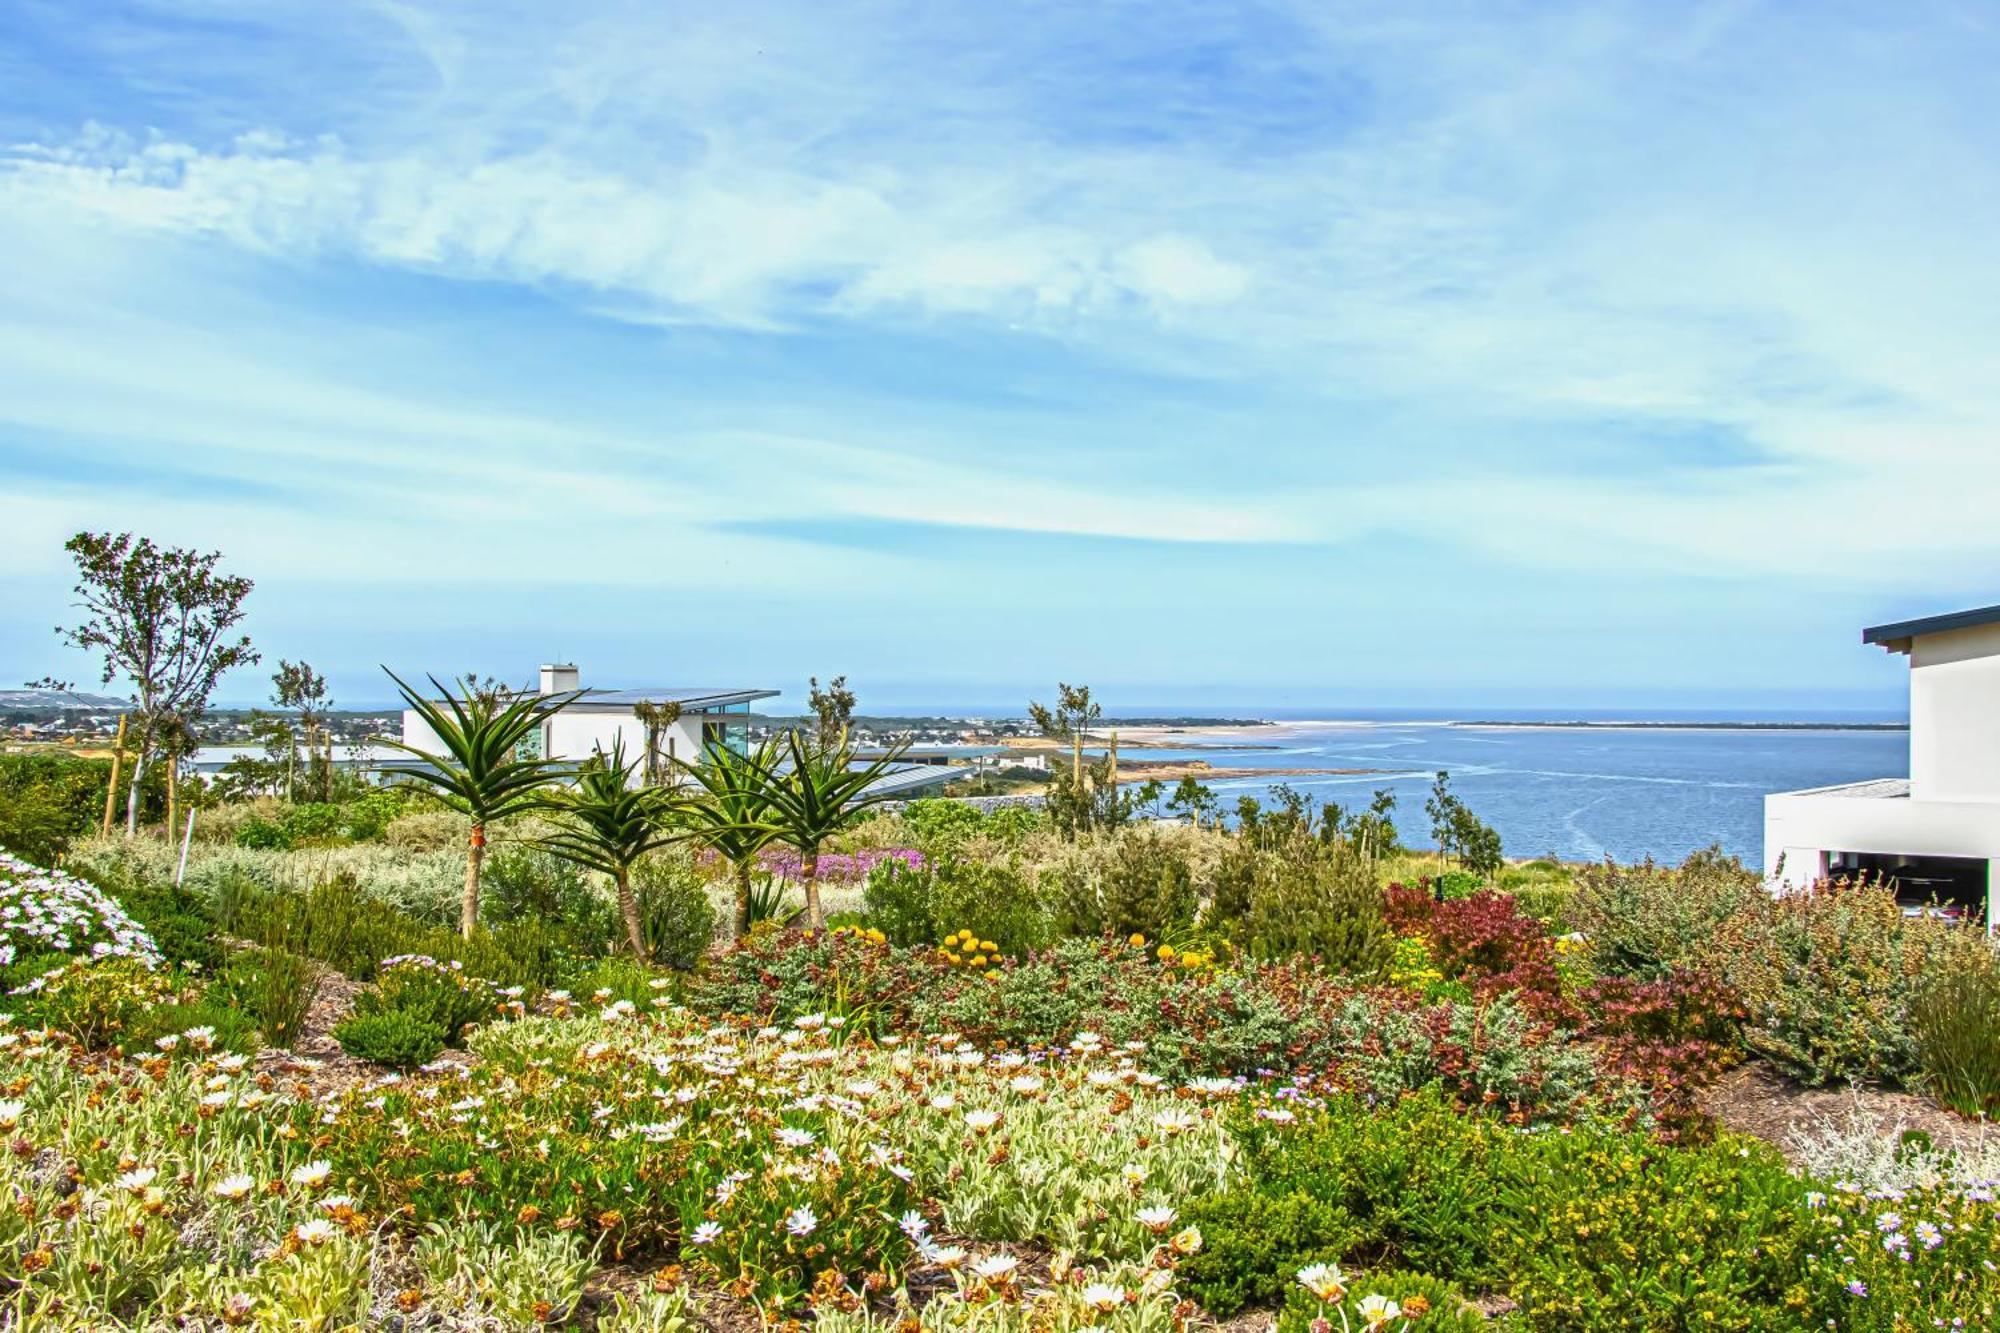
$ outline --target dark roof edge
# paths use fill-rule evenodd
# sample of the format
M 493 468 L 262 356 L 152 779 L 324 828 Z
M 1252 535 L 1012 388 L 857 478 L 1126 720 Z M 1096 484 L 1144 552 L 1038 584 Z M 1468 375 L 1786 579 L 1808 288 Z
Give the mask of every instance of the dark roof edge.
M 1920 636 L 2000 623 L 2000 605 L 1986 607 L 1870 627 L 1863 630 L 1862 643 L 1892 647 Z

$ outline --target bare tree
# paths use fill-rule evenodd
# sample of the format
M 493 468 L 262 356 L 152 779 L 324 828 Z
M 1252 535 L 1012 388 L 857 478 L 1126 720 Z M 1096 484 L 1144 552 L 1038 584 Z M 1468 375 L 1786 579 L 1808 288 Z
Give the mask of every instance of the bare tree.
M 248 636 L 228 637 L 244 615 L 243 604 L 253 586 L 250 579 L 217 573 L 220 554 L 159 547 L 148 538 L 81 532 L 65 543 L 78 568 L 76 608 L 85 613 L 82 623 L 55 631 L 70 645 L 103 654 L 102 682 L 127 681 L 136 697 L 136 752 L 126 815 L 128 836 L 136 832 L 139 790 L 148 758 L 155 752 L 166 719 L 175 718 L 190 727 L 201 717 L 219 678 L 230 669 L 260 660 Z

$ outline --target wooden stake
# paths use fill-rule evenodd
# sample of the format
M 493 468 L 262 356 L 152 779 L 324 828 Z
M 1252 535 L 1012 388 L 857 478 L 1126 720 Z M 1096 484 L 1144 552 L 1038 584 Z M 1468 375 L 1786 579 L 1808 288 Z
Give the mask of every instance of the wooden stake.
M 112 766 L 108 786 L 100 836 L 108 839 L 114 811 L 122 763 L 128 716 L 120 714 Z

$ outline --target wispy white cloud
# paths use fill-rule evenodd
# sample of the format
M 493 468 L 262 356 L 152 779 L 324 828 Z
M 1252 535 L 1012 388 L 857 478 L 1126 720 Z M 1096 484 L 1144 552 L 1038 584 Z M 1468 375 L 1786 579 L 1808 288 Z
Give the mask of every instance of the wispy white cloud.
M 452 531 L 554 515 L 628 555 L 662 539 L 743 584 L 790 577 L 797 551 L 711 525 L 814 516 L 1243 546 L 1438 541 L 1517 571 L 1594 567 L 1636 579 L 1766 577 L 1885 590 L 1946 584 L 2000 553 L 1985 512 L 2000 487 L 2000 391 L 1991 374 L 2000 279 L 1987 232 L 2000 204 L 1989 74 L 2000 36 L 1979 8 L 1593 5 L 1162 4 L 1133 15 L 1083 6 L 740 5 L 697 13 L 620 0 L 566 7 L 407 0 L 342 11 L 207 0 L 225 79 L 194 115 L 201 77 L 182 68 L 156 101 L 108 84 L 88 123 L 37 121 L 0 156 L 0 233 L 55 264 L 0 297 L 0 420 L 18 431 L 182 451 L 263 481 L 312 467 L 328 534 L 363 497 L 385 526 L 424 513 Z M 403 328 L 371 350 L 364 332 L 397 297 L 342 298 L 351 273 L 413 275 L 544 304 L 495 314 L 524 324 L 604 316 L 669 349 L 748 337 L 774 365 L 816 365 L 799 404 L 729 386 L 625 384 L 604 402 L 582 353 L 488 403 L 465 325 Z M 106 70 L 142 67 L 175 13 L 83 31 Z M 258 59 L 309 44 L 330 57 L 289 96 L 257 80 Z M 891 381 L 912 346 L 981 359 L 939 385 Z M 835 552 L 858 569 L 934 572 L 915 554 Z M 347 555 L 357 573 L 407 576 L 390 557 Z M 116 270 L 95 283 L 59 267 L 71 260 Z

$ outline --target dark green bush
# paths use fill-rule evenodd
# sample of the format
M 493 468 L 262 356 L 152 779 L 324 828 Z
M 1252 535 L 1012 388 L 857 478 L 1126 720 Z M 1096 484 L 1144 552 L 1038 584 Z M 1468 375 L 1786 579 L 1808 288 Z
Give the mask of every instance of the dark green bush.
M 281 822 L 260 817 L 252 817 L 244 822 L 234 834 L 233 841 L 236 846 L 257 850 L 286 850 L 293 847 L 294 841 L 291 831 Z
M 0 754 L 0 845 L 17 855 L 40 864 L 51 864 L 76 841 L 92 835 L 102 819 L 111 761 L 56 753 Z M 140 821 L 151 822 L 165 817 L 165 769 L 155 764 L 147 769 L 141 784 Z M 122 822 L 126 809 L 121 801 L 114 816 Z
M 516 845 L 497 848 L 487 858 L 482 875 L 482 917 L 494 926 L 523 921 L 561 924 L 574 947 L 588 954 L 605 953 L 624 932 L 614 903 L 594 886 L 590 874 L 573 863 L 537 847 Z
M 1209 1243 L 1185 1267 L 1190 1292 L 1206 1305 L 1211 1298 L 1266 1303 L 1277 1299 L 1302 1264 L 1325 1261 L 1368 1267 L 1413 1267 L 1475 1284 L 1496 1275 L 1494 1248 L 1500 1201 L 1493 1156 L 1505 1152 L 1520 1132 L 1492 1117 L 1467 1113 L 1435 1086 L 1379 1108 L 1350 1097 L 1333 1100 L 1323 1111 L 1283 1125 L 1243 1111 L 1231 1123 L 1244 1154 L 1247 1185 L 1193 1204 L 1189 1215 Z
M 121 882 L 108 876 L 101 887 L 144 928 L 168 963 L 210 972 L 222 963 L 222 934 L 203 896 L 177 887 L 172 883 L 150 883 L 129 876 Z
M 692 863 L 683 857 L 656 855 L 644 859 L 635 870 L 632 884 L 641 922 L 641 934 L 651 959 L 662 965 L 688 971 L 698 964 L 714 940 L 719 917 L 707 894 L 705 881 Z
M 1339 1205 L 1297 1190 L 1241 1189 L 1199 1200 L 1188 1211 L 1187 1221 L 1198 1228 L 1203 1238 L 1202 1249 L 1182 1262 L 1179 1285 L 1210 1314 L 1225 1319 L 1247 1306 L 1268 1306 L 1281 1300 L 1297 1269 L 1312 1263 L 1336 1261 L 1356 1248 L 1363 1238 L 1362 1228 Z
M 396 1010 L 352 1014 L 334 1027 L 332 1035 L 346 1054 L 404 1070 L 415 1069 L 436 1059 L 446 1046 L 444 1030 L 435 1020 L 413 1010 Z

